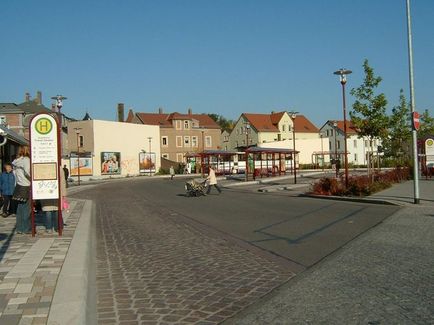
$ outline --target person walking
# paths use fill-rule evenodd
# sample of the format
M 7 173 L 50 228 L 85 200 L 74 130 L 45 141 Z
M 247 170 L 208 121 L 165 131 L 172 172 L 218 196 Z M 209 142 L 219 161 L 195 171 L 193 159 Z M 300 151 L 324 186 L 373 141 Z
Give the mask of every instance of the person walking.
M 175 171 L 173 166 L 171 166 L 169 171 L 171 178 L 172 181 L 175 175 Z
M 65 186 L 68 187 L 68 185 L 69 171 L 66 165 L 65 166 L 64 164 L 63 169 L 65 180 Z
M 16 180 L 16 185 L 12 199 L 17 201 L 17 218 L 16 225 L 17 233 L 21 234 L 24 233 L 30 233 L 31 228 L 30 219 L 30 186 L 31 182 L 30 173 L 30 154 L 28 146 L 19 146 L 18 156 L 12 163 L 14 169 Z
M 6 162 L 4 166 L 5 170 L 0 176 L 0 188 L 1 196 L 3 197 L 3 201 L 2 216 L 5 218 L 11 214 L 15 214 L 14 205 L 11 200 L 15 189 L 15 176 L 12 170 L 12 165 Z
M 220 188 L 217 184 L 217 180 L 214 168 L 212 167 L 214 166 L 210 166 L 209 169 L 209 174 L 207 178 L 208 184 L 208 188 L 206 194 L 210 194 L 211 188 L 211 186 L 214 186 L 221 195 L 222 192 Z

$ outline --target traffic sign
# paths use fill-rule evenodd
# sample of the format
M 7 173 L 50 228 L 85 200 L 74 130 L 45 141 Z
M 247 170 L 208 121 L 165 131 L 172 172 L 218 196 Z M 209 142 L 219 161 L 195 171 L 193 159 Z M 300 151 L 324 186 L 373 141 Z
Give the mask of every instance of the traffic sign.
M 418 131 L 420 126 L 420 120 L 419 116 L 420 117 L 418 112 L 413 112 L 412 114 L 412 118 L 413 130 L 414 130 Z

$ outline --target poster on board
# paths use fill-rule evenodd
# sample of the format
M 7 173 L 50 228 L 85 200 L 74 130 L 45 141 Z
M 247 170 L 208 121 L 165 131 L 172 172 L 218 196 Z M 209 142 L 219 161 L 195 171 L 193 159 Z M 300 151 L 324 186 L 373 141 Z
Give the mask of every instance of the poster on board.
M 101 174 L 104 175 L 111 175 L 120 174 L 121 171 L 120 166 L 121 159 L 120 154 L 120 152 L 101 152 Z
M 140 152 L 139 155 L 139 165 L 140 173 L 147 173 L 151 172 L 153 173 L 155 172 L 156 154 L 151 152 L 152 153 Z
M 81 154 L 79 160 L 77 156 L 71 156 L 70 159 L 70 176 L 78 176 L 78 162 L 80 165 L 80 176 L 92 176 L 93 174 L 93 161 L 92 157 L 81 157 Z

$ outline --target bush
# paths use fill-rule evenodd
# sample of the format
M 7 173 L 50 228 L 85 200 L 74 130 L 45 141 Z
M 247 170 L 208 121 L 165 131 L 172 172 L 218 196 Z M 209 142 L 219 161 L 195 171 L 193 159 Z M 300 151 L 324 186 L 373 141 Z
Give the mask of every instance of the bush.
M 169 173 L 169 169 L 167 169 L 160 167 L 157 173 L 157 175 L 168 175 Z
M 401 168 L 399 167 L 395 169 L 382 172 L 377 172 L 371 176 L 364 175 L 360 176 L 353 176 L 348 179 L 348 188 L 345 189 L 345 183 L 344 179 L 326 178 L 321 178 L 318 182 L 313 185 L 312 190 L 314 194 L 324 195 L 349 196 L 367 196 L 390 187 L 394 183 L 398 183 L 410 179 L 410 172 L 409 168 Z

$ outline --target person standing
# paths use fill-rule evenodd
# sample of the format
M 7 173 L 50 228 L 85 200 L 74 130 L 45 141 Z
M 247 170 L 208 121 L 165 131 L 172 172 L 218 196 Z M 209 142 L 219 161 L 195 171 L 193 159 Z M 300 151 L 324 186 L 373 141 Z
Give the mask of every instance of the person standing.
M 30 186 L 31 182 L 30 173 L 30 154 L 28 146 L 20 146 L 18 153 L 18 157 L 12 162 L 14 169 L 16 180 L 16 185 L 12 199 L 17 201 L 17 220 L 16 225 L 17 233 L 30 233 L 31 228 L 30 219 Z
M 66 165 L 64 165 L 63 168 L 64 175 L 65 179 L 65 184 L 67 188 L 68 186 L 69 171 Z
M 3 203 L 2 216 L 6 218 L 11 214 L 15 214 L 14 205 L 11 200 L 11 199 L 15 189 L 15 176 L 12 170 L 12 167 L 10 163 L 6 163 L 4 166 L 5 170 L 0 176 L 0 187 L 1 195 L 3 198 Z
M 173 166 L 171 166 L 169 171 L 171 178 L 172 181 L 175 175 L 175 171 Z
M 214 168 L 211 165 L 209 168 L 209 174 L 207 178 L 208 182 L 208 188 L 206 194 L 210 194 L 211 188 L 212 185 L 216 188 L 220 195 L 222 192 L 220 188 L 217 184 L 217 180 Z

